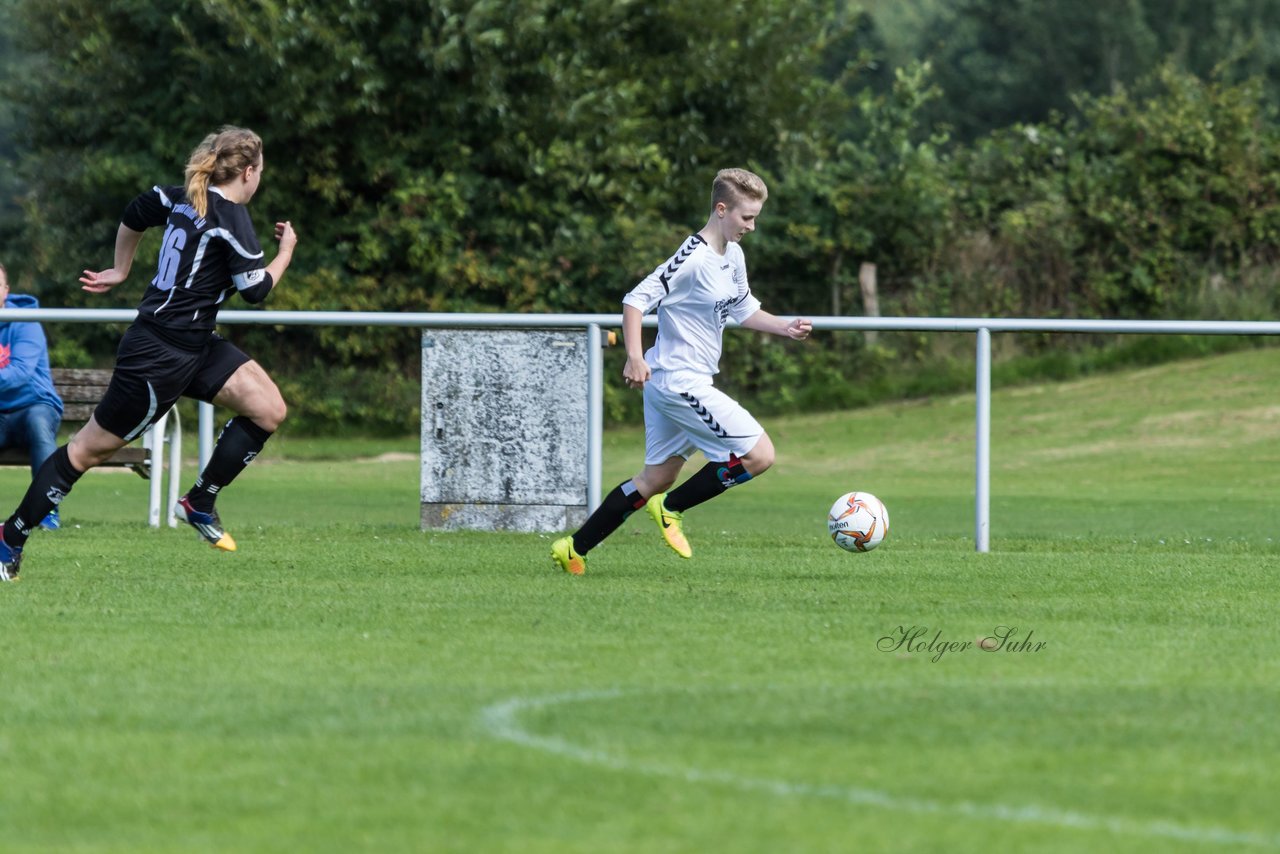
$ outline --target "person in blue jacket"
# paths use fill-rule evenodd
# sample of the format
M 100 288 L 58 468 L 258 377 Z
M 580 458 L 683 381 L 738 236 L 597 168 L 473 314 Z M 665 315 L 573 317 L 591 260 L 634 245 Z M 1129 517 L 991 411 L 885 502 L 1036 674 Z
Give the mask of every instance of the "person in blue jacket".
M 57 435 L 63 412 L 63 403 L 55 389 L 51 377 L 47 343 L 42 327 L 38 322 L 6 322 L 0 311 L 0 448 L 24 448 L 28 450 L 33 474 L 57 448 Z M 38 300 L 31 295 L 11 295 L 4 265 L 0 263 L 0 305 L 4 308 L 39 308 Z M 57 529 L 60 524 L 57 507 L 40 524 L 47 529 Z

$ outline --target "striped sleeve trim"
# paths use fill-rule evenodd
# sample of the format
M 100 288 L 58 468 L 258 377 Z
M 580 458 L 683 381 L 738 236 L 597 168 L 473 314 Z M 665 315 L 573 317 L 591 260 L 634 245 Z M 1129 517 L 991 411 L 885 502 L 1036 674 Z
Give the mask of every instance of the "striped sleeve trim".
M 670 280 L 698 247 L 706 242 L 699 235 L 695 234 L 690 236 L 668 263 L 667 267 L 659 277 L 666 294 L 670 294 Z

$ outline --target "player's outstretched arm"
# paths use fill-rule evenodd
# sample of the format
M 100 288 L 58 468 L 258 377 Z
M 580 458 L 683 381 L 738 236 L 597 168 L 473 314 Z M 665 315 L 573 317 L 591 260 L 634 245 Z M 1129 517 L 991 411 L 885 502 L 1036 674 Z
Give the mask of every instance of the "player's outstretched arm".
M 787 337 L 797 340 L 801 340 L 808 337 L 812 330 L 812 322 L 804 318 L 796 318 L 789 320 L 778 317 L 760 309 L 740 324 L 749 329 Z
M 93 293 L 107 293 L 114 287 L 127 279 L 143 232 L 133 230 L 122 223 L 118 229 L 115 246 L 114 264 L 112 268 L 101 271 L 84 270 L 79 280 L 82 284 L 82 290 Z

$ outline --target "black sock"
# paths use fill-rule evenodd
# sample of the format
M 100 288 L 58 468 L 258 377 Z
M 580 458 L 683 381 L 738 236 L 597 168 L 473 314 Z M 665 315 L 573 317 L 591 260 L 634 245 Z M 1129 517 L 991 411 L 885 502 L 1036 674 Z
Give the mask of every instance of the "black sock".
M 58 448 L 37 471 L 25 495 L 16 511 L 4 524 L 4 541 L 14 548 L 22 548 L 33 530 L 60 503 L 83 473 L 74 468 L 70 461 L 66 445 Z
M 664 501 L 666 509 L 675 512 L 682 512 L 717 496 L 733 486 L 751 479 L 751 474 L 746 471 L 740 459 L 732 454 L 727 462 L 710 462 L 674 490 L 668 493 Z
M 646 498 L 640 495 L 633 482 L 629 480 L 621 484 L 606 495 L 599 506 L 573 536 L 574 550 L 580 554 L 585 554 L 601 542 L 620 526 L 630 514 L 644 506 Z
M 207 513 L 212 511 L 219 491 L 234 480 L 262 449 L 272 433 L 263 429 L 244 416 L 236 416 L 227 422 L 219 436 L 209 462 L 197 478 L 194 487 L 186 494 L 194 510 Z

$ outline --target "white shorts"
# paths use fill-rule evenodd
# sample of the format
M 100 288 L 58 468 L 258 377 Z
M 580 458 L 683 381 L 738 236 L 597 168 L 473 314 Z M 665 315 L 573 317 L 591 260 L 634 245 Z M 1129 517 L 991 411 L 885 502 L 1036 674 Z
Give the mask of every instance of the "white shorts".
M 732 454 L 741 457 L 752 451 L 765 430 L 746 409 L 712 385 L 711 377 L 683 374 L 673 376 L 667 371 L 655 371 L 643 390 L 646 439 L 646 465 L 658 465 L 675 455 L 688 458 L 699 449 L 709 461 L 726 462 Z

